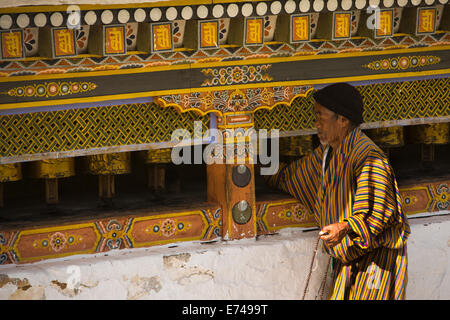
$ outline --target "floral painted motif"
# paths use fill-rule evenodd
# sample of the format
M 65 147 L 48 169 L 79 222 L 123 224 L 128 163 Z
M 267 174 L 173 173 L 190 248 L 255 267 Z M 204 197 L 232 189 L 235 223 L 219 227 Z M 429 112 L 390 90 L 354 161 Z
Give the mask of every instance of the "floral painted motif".
M 416 196 L 412 195 L 404 195 L 403 200 L 403 204 L 405 207 L 409 207 L 414 205 L 418 202 L 418 198 Z
M 150 233 L 157 234 L 167 238 L 175 235 L 181 232 L 185 232 L 193 226 L 191 224 L 177 219 L 167 218 L 161 222 L 150 226 L 145 229 L 145 232 Z
M 209 86 L 226 85 L 241 84 L 256 82 L 268 82 L 274 79 L 265 72 L 272 67 L 269 63 L 268 65 L 246 66 L 240 66 L 221 68 L 216 68 L 202 69 L 201 72 L 207 76 L 212 76 L 212 78 L 205 80 L 202 84 L 202 86 Z
M 133 22 L 131 23 L 127 23 L 126 26 L 125 36 L 126 40 L 127 51 L 131 51 L 136 49 L 137 40 L 138 24 L 137 22 Z
M 63 234 L 59 232 L 57 232 L 51 236 L 50 239 L 50 245 L 53 250 L 57 252 L 64 248 L 67 242 L 66 236 Z
M 184 20 L 175 20 L 173 23 L 172 34 L 173 36 L 174 48 L 178 48 L 182 46 L 184 37 L 184 33 L 186 21 Z
M 289 104 L 294 97 L 305 96 L 312 90 L 312 86 L 279 86 L 275 87 L 255 88 L 232 90 L 228 90 L 200 93 L 196 92 L 187 94 L 178 94 L 162 96 L 154 99 L 156 102 L 165 105 L 176 105 L 182 110 L 195 109 L 199 109 L 203 111 L 208 111 L 213 110 L 223 112 L 250 111 L 262 107 L 268 108 L 277 103 L 284 103 Z
M 301 204 L 296 204 L 290 208 L 283 210 L 282 211 L 278 213 L 278 217 L 284 220 L 287 220 L 293 222 L 304 222 L 309 214 Z
M 24 31 L 24 37 L 23 42 L 24 40 L 25 55 L 28 57 L 37 55 L 38 51 L 38 28 L 25 28 Z
M 219 19 L 219 44 L 225 44 L 227 40 L 229 31 L 230 18 Z
M 229 110 L 236 111 L 241 111 L 245 110 L 248 106 L 248 101 L 246 95 L 241 90 L 237 90 L 231 94 L 229 98 L 227 103 L 227 107 Z
M 390 70 L 405 69 L 421 67 L 439 63 L 441 58 L 434 56 L 404 56 L 400 57 L 373 61 L 363 67 L 365 67 L 374 70 Z
M 70 81 L 66 82 L 48 82 L 23 86 L 16 87 L 9 90 L 8 93 L 9 96 L 26 97 L 48 97 L 61 96 L 85 92 L 93 90 L 97 88 L 97 84 L 90 82 L 75 82 Z
M 78 243 L 84 239 L 80 236 L 76 237 L 76 236 L 65 233 L 57 232 L 50 234 L 48 238 L 43 239 L 34 241 L 33 246 L 35 248 L 46 248 L 51 251 L 58 252 L 74 244 Z
M 80 29 L 76 29 L 76 37 L 77 53 L 80 54 L 86 53 L 88 49 L 88 42 L 90 26 L 86 25 L 84 25 L 79 28 Z

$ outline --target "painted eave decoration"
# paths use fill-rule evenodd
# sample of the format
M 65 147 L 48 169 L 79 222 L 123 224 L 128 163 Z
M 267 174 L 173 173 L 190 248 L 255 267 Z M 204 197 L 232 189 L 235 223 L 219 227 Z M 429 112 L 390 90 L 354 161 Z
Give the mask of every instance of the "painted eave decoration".
M 72 1 L 72 5 L 56 4 L 52 1 L 36 1 L 18 0 L 0 8 L 0 114 L 23 113 L 39 110 L 51 110 L 57 106 L 90 106 L 115 101 L 126 103 L 134 99 L 149 98 L 163 106 L 174 106 L 181 112 L 193 110 L 203 115 L 212 112 L 218 115 L 228 112 L 272 108 L 282 103 L 289 104 L 297 97 L 306 95 L 317 86 L 338 81 L 356 82 L 406 79 L 448 75 L 450 68 L 449 6 L 446 0 L 373 0 L 227 1 L 158 1 L 154 2 L 130 1 L 124 4 L 117 1 L 90 3 L 86 1 Z M 373 21 L 377 22 L 375 29 L 369 26 Z M 199 27 L 207 21 L 206 28 Z

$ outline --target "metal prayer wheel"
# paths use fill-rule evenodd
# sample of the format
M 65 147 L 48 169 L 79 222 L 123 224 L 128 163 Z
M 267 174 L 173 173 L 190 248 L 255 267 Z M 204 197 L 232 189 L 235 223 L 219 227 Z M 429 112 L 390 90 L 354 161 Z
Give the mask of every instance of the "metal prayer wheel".
M 171 155 L 172 149 L 170 148 L 165 148 L 163 149 L 152 149 L 147 151 L 146 153 L 146 157 L 145 162 L 148 163 L 171 163 Z
M 31 177 L 41 179 L 53 179 L 69 177 L 75 175 L 75 169 L 74 158 L 63 158 L 59 159 L 49 159 L 37 161 L 31 163 L 30 172 Z
M 396 147 L 400 147 L 404 145 L 404 132 L 402 126 L 397 126 L 393 127 L 385 127 L 365 130 L 366 135 L 370 137 L 379 147 L 384 148 Z
M 45 179 L 45 184 L 46 202 L 49 204 L 55 204 L 59 202 L 58 187 L 58 179 L 63 178 L 70 177 L 75 175 L 75 165 L 74 158 L 62 158 L 58 159 L 49 159 L 36 161 L 31 163 L 30 168 L 30 177 L 40 179 Z
M 434 145 L 439 144 L 445 144 L 449 143 L 450 139 L 450 123 L 435 123 L 431 124 L 416 125 L 407 127 L 407 141 L 411 143 L 421 144 L 421 158 L 423 162 L 432 162 L 434 159 Z
M 431 124 L 416 125 L 407 127 L 407 138 L 408 142 L 412 143 L 435 144 L 445 144 L 450 142 L 450 123 L 435 123 Z
M 22 179 L 21 163 L 12 163 L 10 164 L 0 164 L 0 183 L 7 182 L 16 181 Z
M 147 151 L 145 157 L 145 162 L 148 166 L 147 173 L 148 171 L 148 187 L 153 191 L 158 193 L 166 189 L 166 183 L 165 179 L 166 173 L 166 164 L 172 162 L 171 157 L 172 148 L 164 148 L 162 149 L 152 149 Z
M 22 179 L 22 176 L 21 163 L 12 163 L 10 164 L 1 164 L 0 167 L 0 207 L 3 207 L 4 203 L 3 198 L 3 183 L 8 182 L 16 181 Z
M 303 135 L 301 136 L 295 136 L 280 138 L 280 154 L 284 156 L 288 156 L 299 157 L 306 155 L 313 151 L 313 135 Z
M 115 153 L 91 155 L 86 157 L 87 161 L 87 169 L 90 174 L 98 175 L 99 179 L 99 197 L 102 199 L 111 199 L 115 194 L 115 186 L 114 175 L 127 174 L 131 172 L 131 156 L 129 152 L 123 152 L 121 153 Z

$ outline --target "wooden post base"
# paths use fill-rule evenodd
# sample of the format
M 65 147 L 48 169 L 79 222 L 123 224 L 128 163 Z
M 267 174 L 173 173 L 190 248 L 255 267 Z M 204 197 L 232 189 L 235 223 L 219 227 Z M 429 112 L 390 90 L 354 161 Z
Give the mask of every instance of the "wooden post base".
M 115 176 L 113 175 L 99 175 L 99 197 L 102 199 L 112 199 L 115 195 Z
M 432 169 L 433 165 L 435 152 L 434 151 L 434 144 L 421 144 L 421 159 L 422 167 L 426 169 Z
M 165 164 L 150 164 L 148 167 L 148 187 L 152 192 L 161 193 L 165 191 L 166 189 L 165 174 L 166 176 L 166 168 Z
M 45 183 L 46 203 L 49 204 L 55 204 L 59 203 L 58 184 L 58 179 L 56 178 L 47 178 L 49 179 L 45 179 Z

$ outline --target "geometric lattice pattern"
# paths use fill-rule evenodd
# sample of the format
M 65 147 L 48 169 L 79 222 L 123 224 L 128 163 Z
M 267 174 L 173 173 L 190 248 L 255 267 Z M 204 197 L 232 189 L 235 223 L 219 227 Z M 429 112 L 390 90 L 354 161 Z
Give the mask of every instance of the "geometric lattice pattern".
M 365 107 L 365 111 L 364 116 L 365 122 L 383 121 L 407 119 L 446 116 L 450 115 L 450 78 L 442 78 L 440 79 L 435 79 L 416 81 L 411 81 L 392 83 L 386 83 L 367 86 L 361 86 L 358 88 L 364 97 Z
M 383 83 L 361 86 L 357 86 L 364 99 L 365 108 L 363 116 L 365 122 L 370 122 L 413 119 L 431 117 L 441 117 L 450 115 L 450 78 L 441 78 L 425 80 L 388 83 Z M 312 91 L 305 97 L 300 97 L 294 100 L 290 106 L 286 105 L 279 105 L 270 110 L 264 109 L 257 110 L 254 115 L 256 129 L 278 129 L 281 131 L 287 131 L 313 128 L 315 117 L 313 112 L 314 100 L 312 95 Z
M 173 130 L 183 128 L 189 131 L 192 135 L 194 131 L 194 121 L 202 121 L 203 133 L 209 128 L 209 115 L 202 116 L 194 112 L 180 113 L 173 108 L 162 108 L 152 103 L 139 103 L 91 108 L 32 113 L 15 115 L 5 115 L 0 117 L 0 157 L 56 152 L 82 150 L 94 148 L 140 144 L 170 141 Z

